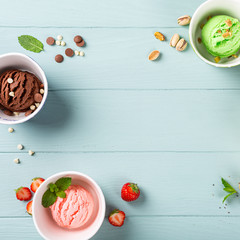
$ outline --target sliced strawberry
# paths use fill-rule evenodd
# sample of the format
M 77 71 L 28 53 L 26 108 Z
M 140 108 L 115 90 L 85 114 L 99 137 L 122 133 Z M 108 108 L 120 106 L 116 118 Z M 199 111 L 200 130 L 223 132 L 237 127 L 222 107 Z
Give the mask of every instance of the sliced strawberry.
M 125 217 L 125 213 L 124 212 L 117 209 L 116 209 L 112 211 L 108 219 L 109 219 L 109 223 L 113 225 L 113 226 L 120 227 L 124 224 Z
M 30 187 L 33 192 L 36 192 L 39 187 L 45 180 L 45 179 L 38 177 L 37 177 L 33 179 L 32 178 L 32 182 Z
M 30 203 L 29 201 L 26 207 L 27 213 L 30 215 L 32 215 L 32 202 L 34 201 L 30 201 Z
M 25 187 L 21 187 L 15 190 L 16 192 L 16 198 L 21 201 L 28 201 L 32 198 L 32 194 L 29 188 Z
M 127 182 L 129 183 L 124 184 L 121 191 L 121 195 L 122 199 L 129 202 L 134 201 L 140 196 L 140 191 L 137 185 L 138 184 Z

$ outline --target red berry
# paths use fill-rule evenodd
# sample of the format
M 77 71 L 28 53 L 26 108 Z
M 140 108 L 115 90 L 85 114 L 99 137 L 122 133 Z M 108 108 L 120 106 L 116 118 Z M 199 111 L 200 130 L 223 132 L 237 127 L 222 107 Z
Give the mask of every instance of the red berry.
M 30 187 L 33 192 L 36 192 L 39 187 L 45 180 L 42 178 L 37 177 L 37 178 L 32 179 L 32 182 Z
M 32 215 L 32 202 L 34 201 L 30 201 L 30 203 L 29 201 L 26 207 L 26 209 L 29 215 Z
M 122 199 L 129 202 L 131 201 L 135 201 L 140 195 L 140 191 L 137 185 L 138 184 L 133 183 L 129 183 L 129 182 L 125 184 L 124 184 L 121 191 L 121 195 Z
M 124 212 L 117 209 L 116 209 L 112 211 L 108 219 L 109 219 L 109 223 L 114 226 L 119 227 L 121 227 L 124 223 L 125 218 L 125 214 Z
M 16 198 L 21 201 L 28 201 L 32 198 L 32 194 L 29 188 L 25 187 L 21 187 L 15 190 L 16 192 Z

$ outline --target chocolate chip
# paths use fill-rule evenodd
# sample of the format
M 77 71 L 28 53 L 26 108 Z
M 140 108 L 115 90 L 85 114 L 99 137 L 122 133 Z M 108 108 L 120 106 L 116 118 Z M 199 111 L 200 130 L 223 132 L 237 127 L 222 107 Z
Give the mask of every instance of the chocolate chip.
M 75 43 L 79 43 L 83 40 L 81 36 L 78 35 L 74 37 L 74 41 Z
M 56 40 L 52 37 L 48 37 L 46 40 L 46 43 L 49 45 L 54 45 L 55 41 Z
M 57 63 L 61 63 L 64 59 L 62 55 L 60 54 L 59 54 L 55 56 L 55 60 Z
M 79 47 L 83 47 L 85 45 L 85 41 L 83 40 L 80 42 L 75 44 Z
M 12 112 L 9 110 L 4 110 L 3 112 L 4 114 L 9 116 L 13 116 L 13 112 Z
M 35 102 L 40 103 L 41 102 L 43 97 L 42 96 L 40 93 L 36 93 L 34 96 L 34 98 Z
M 29 116 L 33 111 L 31 110 L 29 110 L 25 112 L 25 116 Z
M 71 48 L 67 48 L 65 51 L 66 56 L 71 57 L 72 57 L 74 53 L 72 49 Z

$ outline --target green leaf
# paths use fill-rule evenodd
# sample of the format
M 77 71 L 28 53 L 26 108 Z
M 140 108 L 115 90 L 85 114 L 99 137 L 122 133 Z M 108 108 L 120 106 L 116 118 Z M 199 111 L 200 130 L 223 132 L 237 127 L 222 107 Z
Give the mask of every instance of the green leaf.
M 43 49 L 43 43 L 37 39 L 32 36 L 28 35 L 22 35 L 18 37 L 18 40 L 21 46 L 27 50 L 37 53 L 41 52 Z
M 228 192 L 235 192 L 233 191 L 237 192 L 236 191 L 227 181 L 222 178 L 221 177 L 222 183 L 223 184 L 225 188 L 223 190 L 227 191 Z
M 228 187 L 224 188 L 223 190 L 230 193 L 232 192 L 236 192 L 236 190 L 232 188 Z
M 54 204 L 57 198 L 56 193 L 51 192 L 49 188 L 43 195 L 42 199 L 42 203 L 43 207 L 47 208 Z
M 68 188 L 71 184 L 71 180 L 73 180 L 69 177 L 64 177 L 59 179 L 55 182 L 56 186 L 61 190 L 59 191 L 64 191 L 68 189 Z
M 232 192 L 230 193 L 224 197 L 223 201 L 221 202 L 224 203 L 225 202 L 227 198 L 237 192 Z
M 56 184 L 50 183 L 49 186 L 49 188 L 51 192 L 55 192 L 55 193 L 59 191 L 59 190 Z
M 57 196 L 61 198 L 66 198 L 66 193 L 64 191 L 60 191 L 56 193 Z

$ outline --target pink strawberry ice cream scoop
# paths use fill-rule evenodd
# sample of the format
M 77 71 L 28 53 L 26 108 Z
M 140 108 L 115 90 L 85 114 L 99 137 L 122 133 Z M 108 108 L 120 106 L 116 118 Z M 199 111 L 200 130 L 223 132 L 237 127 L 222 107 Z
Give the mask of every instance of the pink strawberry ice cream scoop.
M 94 205 L 93 199 L 90 193 L 84 188 L 79 185 L 72 185 L 65 191 L 66 195 L 66 198 L 62 198 L 58 197 L 55 203 L 51 206 L 50 207 L 53 218 L 59 226 L 70 229 L 73 229 L 78 228 L 82 226 L 88 221 L 92 214 Z

